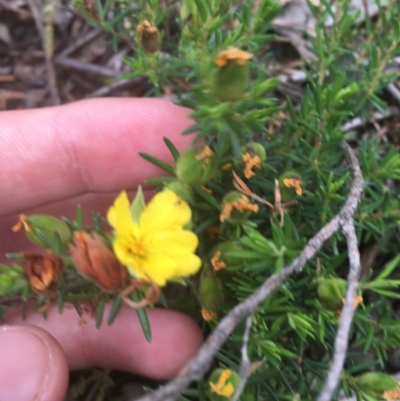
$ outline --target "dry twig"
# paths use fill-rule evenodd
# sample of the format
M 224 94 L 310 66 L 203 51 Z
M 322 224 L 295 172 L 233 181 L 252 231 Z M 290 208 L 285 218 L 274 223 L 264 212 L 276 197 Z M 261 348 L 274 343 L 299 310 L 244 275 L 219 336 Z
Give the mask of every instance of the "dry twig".
M 242 393 L 245 387 L 247 380 L 251 373 L 251 364 L 248 355 L 248 346 L 251 328 L 252 324 L 253 314 L 248 316 L 246 320 L 246 324 L 245 331 L 243 336 L 243 340 L 241 354 L 240 382 L 237 386 L 234 394 L 231 401 L 237 401 Z
M 339 338 L 336 342 L 335 349 L 346 349 L 348 339 L 343 337 L 345 336 L 353 314 L 352 297 L 356 287 L 359 268 L 359 255 L 357 263 L 356 253 L 358 253 L 357 244 L 353 236 L 350 226 L 361 195 L 364 182 L 358 162 L 352 150 L 348 144 L 342 144 L 348 155 L 349 164 L 353 174 L 353 179 L 347 199 L 340 212 L 317 233 L 314 237 L 310 239 L 301 253 L 290 265 L 285 267 L 278 273 L 267 279 L 262 286 L 242 302 L 235 306 L 230 313 L 223 318 L 193 359 L 189 361 L 179 373 L 177 377 L 166 385 L 150 395 L 143 396 L 139 401 L 174 401 L 180 394 L 192 381 L 200 379 L 209 368 L 215 354 L 233 332 L 240 321 L 250 315 L 255 313 L 259 305 L 275 290 L 280 286 L 283 281 L 295 272 L 300 272 L 304 266 L 321 248 L 325 241 L 342 227 L 349 243 L 349 255 L 351 267 L 349 277 L 349 286 L 346 297 L 346 302 L 339 326 Z M 332 365 L 335 372 L 328 375 L 328 381 L 332 379 L 329 389 L 336 379 L 337 367 L 341 366 L 339 356 Z M 342 347 L 344 341 L 346 345 Z

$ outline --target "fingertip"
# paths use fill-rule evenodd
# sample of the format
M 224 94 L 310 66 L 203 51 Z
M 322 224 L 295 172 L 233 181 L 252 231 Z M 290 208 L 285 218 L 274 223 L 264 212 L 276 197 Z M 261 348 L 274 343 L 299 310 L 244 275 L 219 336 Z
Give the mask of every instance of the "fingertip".
M 38 327 L 25 325 L 21 326 L 0 326 L 0 401 L 60 401 L 64 399 L 68 383 L 68 366 L 66 358 L 60 345 L 51 335 Z

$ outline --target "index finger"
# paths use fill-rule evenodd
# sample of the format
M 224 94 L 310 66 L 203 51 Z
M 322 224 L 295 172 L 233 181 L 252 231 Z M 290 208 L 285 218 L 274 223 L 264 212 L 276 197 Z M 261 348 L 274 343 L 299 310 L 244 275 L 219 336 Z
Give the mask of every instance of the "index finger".
M 193 123 L 187 115 L 191 112 L 162 99 L 127 98 L 86 100 L 58 107 L 30 110 L 5 112 L 1 114 L 0 158 L 2 165 L 0 172 L 1 189 L 0 194 L 0 217 L 89 192 L 103 192 L 116 191 L 122 188 L 133 189 L 145 179 L 162 173 L 159 169 L 140 157 L 138 151 L 146 152 L 171 163 L 172 158 L 162 140 L 163 136 L 169 137 L 180 150 L 188 146 L 190 139 L 179 134 Z

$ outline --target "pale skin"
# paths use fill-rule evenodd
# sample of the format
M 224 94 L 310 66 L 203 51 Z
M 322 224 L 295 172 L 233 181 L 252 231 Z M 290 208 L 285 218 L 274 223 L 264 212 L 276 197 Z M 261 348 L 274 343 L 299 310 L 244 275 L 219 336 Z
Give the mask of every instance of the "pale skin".
M 81 204 L 88 218 L 92 209 L 105 213 L 120 189 L 133 190 L 147 178 L 163 173 L 138 156 L 137 151 L 147 152 L 166 161 L 173 161 L 161 138 L 166 135 L 181 151 L 190 144 L 190 139 L 179 134 L 191 124 L 188 110 L 159 99 L 93 99 L 53 108 L 4 112 L 0 113 L 0 262 L 7 263 L 4 253 L 35 249 L 21 233 L 13 234 L 11 228 L 20 213 L 38 212 L 73 218 L 77 203 Z M 24 322 L 18 310 L 9 312 L 4 323 L 0 323 L 0 401 L 62 401 L 68 384 L 68 370 L 95 366 L 123 370 L 154 378 L 165 379 L 173 377 L 190 357 L 194 356 L 202 341 L 202 335 L 197 325 L 187 316 L 171 311 L 154 309 L 148 311 L 153 337 L 151 344 L 146 342 L 135 312 L 128 308 L 122 310 L 115 323 L 110 327 L 105 324 L 98 331 L 91 320 L 79 327 L 77 312 L 68 307 L 61 316 L 53 306 L 46 321 L 39 314 L 30 314 Z

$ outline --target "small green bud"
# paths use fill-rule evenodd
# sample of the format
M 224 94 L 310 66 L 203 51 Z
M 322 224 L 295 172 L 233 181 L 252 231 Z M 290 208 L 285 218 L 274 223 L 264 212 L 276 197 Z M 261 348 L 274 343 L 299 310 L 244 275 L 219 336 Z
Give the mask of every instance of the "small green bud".
M 220 221 L 222 222 L 227 221 L 232 224 L 240 224 L 244 222 L 249 216 L 251 212 L 258 212 L 259 208 L 256 204 L 250 202 L 249 198 L 245 195 L 237 191 L 230 191 L 223 197 L 222 202 L 222 210 L 220 216 Z
M 319 283 L 317 291 L 319 300 L 327 307 L 331 310 L 335 311 L 341 309 L 346 292 L 347 283 L 346 280 L 339 278 L 329 278 L 331 279 L 326 279 Z
M 179 198 L 188 203 L 191 204 L 193 203 L 193 192 L 191 188 L 183 183 L 177 180 L 167 184 L 164 188 L 168 190 L 170 190 L 176 194 Z
M 400 398 L 400 386 L 398 382 L 393 378 L 385 373 L 375 372 L 369 372 L 361 375 L 355 378 L 355 380 L 359 388 L 366 394 L 379 400 L 383 399 L 386 400 L 394 400 Z
M 234 101 L 243 97 L 249 81 L 249 69 L 247 64 L 248 60 L 252 58 L 251 54 L 237 48 L 232 47 L 218 54 L 215 60 L 215 64 L 219 67 L 214 78 L 214 92 L 218 100 L 225 102 L 226 101 Z
M 202 271 L 200 278 L 199 291 L 199 298 L 202 308 L 201 312 L 204 320 L 208 321 L 213 319 L 216 315 L 215 311 L 218 307 L 223 301 L 222 283 L 211 269 L 205 267 Z
M 20 267 L 16 266 L 17 267 L 12 267 L 0 264 L 0 296 L 8 294 L 17 288 L 21 288 L 23 284 L 27 284 L 27 281 L 25 280 L 23 271 Z
M 212 249 L 211 254 L 211 263 L 215 271 L 221 270 L 234 263 L 237 262 L 237 259 L 227 256 L 226 253 L 230 251 L 239 251 L 244 249 L 234 241 L 226 241 L 220 243 Z
M 176 174 L 180 181 L 187 185 L 203 185 L 215 176 L 217 169 L 217 162 L 216 157 L 209 147 L 206 146 L 202 148 L 191 148 L 182 153 L 178 159 L 175 168 Z
M 235 393 L 237 387 L 240 382 L 240 376 L 234 371 L 227 369 L 220 368 L 213 371 L 210 377 L 209 382 L 209 396 L 211 401 L 229 401 Z
M 72 237 L 72 232 L 65 222 L 50 215 L 32 215 L 30 216 L 20 215 L 20 221 L 12 228 L 15 232 L 20 230 L 23 226 L 25 230 L 26 235 L 33 243 L 45 247 L 48 245 L 34 232 L 38 230 L 51 240 L 56 240 L 57 233 L 63 246 L 69 243 Z
M 297 198 L 302 195 L 303 191 L 302 186 L 302 180 L 300 175 L 295 172 L 291 171 L 282 175 L 279 179 L 279 187 L 281 194 L 281 198 L 282 202 L 286 202 Z
M 255 142 L 251 142 L 241 147 L 241 153 L 242 155 L 240 160 L 235 160 L 234 162 L 236 167 L 241 170 L 246 178 L 249 179 L 255 175 L 255 171 L 259 169 L 264 161 L 266 160 L 266 152 L 264 148 L 261 144 Z

